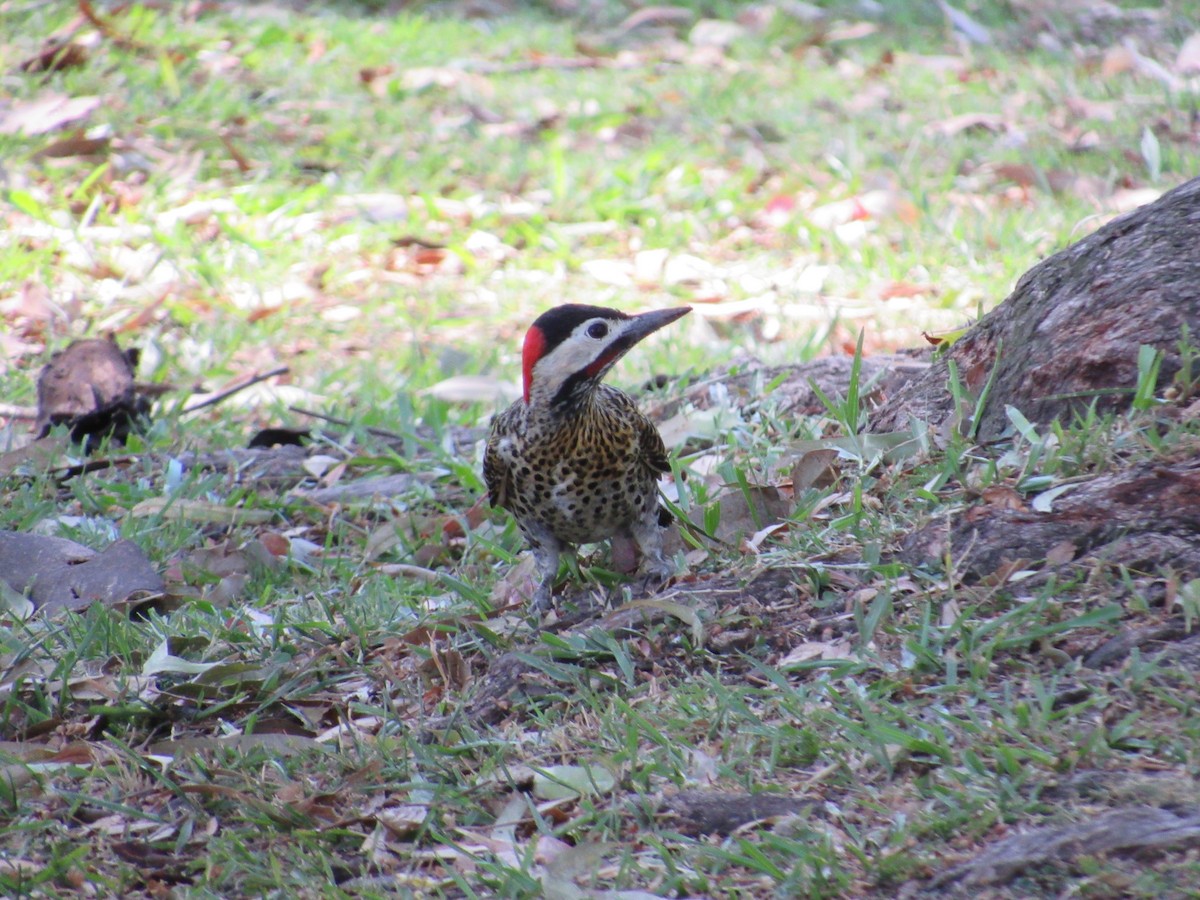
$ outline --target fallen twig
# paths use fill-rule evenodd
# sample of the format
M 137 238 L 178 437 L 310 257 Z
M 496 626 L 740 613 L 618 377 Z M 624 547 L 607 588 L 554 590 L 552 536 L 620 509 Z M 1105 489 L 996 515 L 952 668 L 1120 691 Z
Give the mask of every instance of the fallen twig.
M 270 378 L 285 374 L 290 371 L 289 366 L 279 366 L 264 373 L 255 374 L 246 380 L 209 395 L 198 401 L 184 407 L 182 413 L 187 414 L 214 405 L 245 389 Z
M 36 420 L 37 416 L 37 411 L 36 407 L 27 407 L 0 403 L 0 417 L 12 419 L 27 420 Z
M 135 40 L 119 31 L 105 19 L 99 15 L 88 0 L 79 0 L 78 7 L 80 13 L 101 35 L 114 43 L 120 49 L 132 52 L 152 55 L 156 51 L 153 47 Z
M 486 75 L 513 74 L 546 70 L 567 70 L 613 68 L 626 68 L 630 67 L 605 58 L 590 56 L 581 57 L 545 57 L 506 63 L 484 63 L 470 66 L 468 70 L 474 73 Z
M 327 414 L 314 411 L 294 406 L 288 406 L 289 411 L 343 427 L 351 427 L 353 423 L 347 420 Z M 395 440 L 404 440 L 404 435 L 384 429 L 373 427 L 367 427 L 367 432 L 373 436 Z

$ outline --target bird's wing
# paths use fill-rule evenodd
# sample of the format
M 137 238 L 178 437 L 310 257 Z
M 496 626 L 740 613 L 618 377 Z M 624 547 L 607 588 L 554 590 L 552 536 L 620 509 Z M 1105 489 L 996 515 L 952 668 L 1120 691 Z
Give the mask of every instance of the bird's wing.
M 670 465 L 667 450 L 661 436 L 656 427 L 649 419 L 639 413 L 638 420 L 639 443 L 643 460 L 652 471 L 656 479 L 661 474 L 670 472 Z M 658 523 L 660 527 L 668 527 L 674 517 L 661 503 L 658 507 Z
M 642 457 L 646 465 L 656 473 L 665 473 L 670 472 L 667 449 L 655 425 L 648 419 L 639 413 L 638 418 L 639 444 Z
M 489 502 L 494 507 L 507 507 L 507 500 L 511 490 L 511 476 L 508 463 L 499 451 L 499 444 L 502 439 L 512 434 L 515 429 L 514 407 L 509 408 L 493 417 L 485 449 L 483 464 L 484 479 L 488 489 Z
M 604 400 L 615 414 L 614 418 L 626 430 L 632 425 L 639 459 L 656 477 L 660 474 L 670 472 L 667 449 L 655 425 L 639 410 L 635 401 L 623 392 L 603 384 L 599 388 L 605 392 Z

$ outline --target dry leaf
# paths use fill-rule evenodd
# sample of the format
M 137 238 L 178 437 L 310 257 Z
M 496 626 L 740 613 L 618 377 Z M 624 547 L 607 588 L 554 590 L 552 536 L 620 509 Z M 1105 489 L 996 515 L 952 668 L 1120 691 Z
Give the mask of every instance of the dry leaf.
M 421 395 L 430 396 L 448 403 L 509 403 L 521 397 L 523 392 L 519 386 L 511 382 L 485 375 L 461 375 L 445 379 L 421 391 Z
M 1015 560 L 1001 562 L 992 573 L 980 579 L 980 584 L 989 587 L 998 587 L 1010 582 L 1020 580 L 1029 569 L 1030 560 L 1026 558 L 1019 558 Z
M 835 463 L 839 455 L 837 450 L 832 448 L 807 451 L 798 458 L 791 468 L 790 480 L 794 494 L 814 487 L 819 488 L 827 487 L 835 483 L 838 476 L 838 470 Z
M 904 281 L 891 282 L 880 289 L 879 294 L 880 299 L 885 301 L 892 299 L 915 297 L 936 292 L 931 285 L 922 285 Z
M 225 525 L 266 524 L 276 515 L 272 510 L 242 508 L 215 502 L 169 496 L 147 498 L 134 506 L 130 514 L 136 517 L 160 516 L 168 520 Z
M 816 659 L 829 660 L 847 659 L 852 657 L 852 647 L 848 639 L 842 638 L 832 641 L 825 642 L 817 641 L 807 641 L 796 646 L 784 657 L 780 661 L 777 667 L 781 668 Z
M 974 130 L 985 130 L 996 133 L 1006 130 L 1007 124 L 1003 116 L 997 113 L 975 112 L 961 114 L 927 125 L 925 130 L 927 134 L 945 137 L 953 137 Z
M 693 27 L 689 35 L 689 41 L 694 46 L 709 46 L 724 49 L 746 34 L 745 27 L 735 22 L 715 19 L 701 19 Z
M 985 488 L 982 494 L 982 499 L 989 507 L 1012 510 L 1025 510 L 1025 503 L 1021 495 L 1014 489 L 1006 485 L 994 485 Z
M 1188 37 L 1181 46 L 1174 64 L 1175 70 L 1179 75 L 1191 75 L 1200 74 L 1200 31 Z
M 596 259 L 583 262 L 580 267 L 583 272 L 600 283 L 620 287 L 634 287 L 632 268 L 626 261 L 616 260 Z
M 504 574 L 494 585 L 490 594 L 489 602 L 493 609 L 501 609 L 526 603 L 532 598 L 537 587 L 537 577 L 536 564 L 532 554 L 524 554 L 516 565 L 510 566 Z
M 111 140 L 111 136 L 105 135 L 90 138 L 83 130 L 77 130 L 71 135 L 57 140 L 42 148 L 33 155 L 33 159 L 62 158 L 99 155 L 107 151 Z
M 863 39 L 879 32 L 879 26 L 873 22 L 861 21 L 833 27 L 824 33 L 823 37 L 827 43 L 844 42 Z
M 57 94 L 48 94 L 34 100 L 15 103 L 0 115 L 0 134 L 23 135 L 30 136 L 47 133 L 85 119 L 101 106 L 102 100 L 97 96 L 68 97 Z
M 1056 544 L 1047 551 L 1046 556 L 1046 563 L 1050 565 L 1063 565 L 1073 560 L 1077 554 L 1078 549 L 1073 541 L 1069 540 L 1065 540 Z
M 384 825 L 393 835 L 402 838 L 410 838 L 421 828 L 430 813 L 428 805 L 406 804 L 406 805 L 387 807 L 378 811 L 376 815 L 377 821 Z
M 158 594 L 164 589 L 162 579 L 135 543 L 125 540 L 117 541 L 99 552 L 62 538 L 0 531 L 0 579 L 19 595 L 27 595 L 38 611 L 81 610 L 95 602 L 111 605 L 121 604 L 140 593 Z
M 789 527 L 787 522 L 781 522 L 766 527 L 757 532 L 743 542 L 743 547 L 748 553 L 759 554 L 762 543 L 768 538 L 774 534 Z
M 779 522 L 790 514 L 792 507 L 791 501 L 783 496 L 779 488 L 773 485 L 749 485 L 744 488 L 733 486 L 720 499 L 720 519 L 714 536 L 720 540 L 734 542 L 741 536 L 754 534 L 762 529 Z
M 631 14 L 618 25 L 615 30 L 619 34 L 624 35 L 640 27 L 647 25 L 668 25 L 685 24 L 694 18 L 695 12 L 685 7 L 677 6 L 649 6 L 638 10 Z
M 18 64 L 16 68 L 21 72 L 32 74 L 63 71 L 84 65 L 87 60 L 87 50 L 82 44 L 74 42 L 66 43 L 48 41 L 46 45 L 36 54 Z
M 43 469 L 53 467 L 71 448 L 69 438 L 63 435 L 51 435 L 0 454 L 0 477 L 4 477 L 24 468 Z
M 597 765 L 558 765 L 542 768 L 534 767 L 533 795 L 539 799 L 550 800 L 567 799 L 606 793 L 612 790 L 616 782 L 614 776 L 606 769 Z

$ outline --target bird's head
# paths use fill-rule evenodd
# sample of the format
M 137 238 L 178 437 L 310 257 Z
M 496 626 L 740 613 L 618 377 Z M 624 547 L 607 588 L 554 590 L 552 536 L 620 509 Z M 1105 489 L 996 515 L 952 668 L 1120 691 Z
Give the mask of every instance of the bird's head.
M 691 307 L 680 307 L 631 315 L 612 309 L 587 305 L 567 304 L 550 309 L 535 320 L 525 336 L 523 355 L 524 396 L 526 404 L 544 404 L 553 409 L 571 405 L 597 385 L 612 366 L 634 345 L 650 334 L 689 312 Z

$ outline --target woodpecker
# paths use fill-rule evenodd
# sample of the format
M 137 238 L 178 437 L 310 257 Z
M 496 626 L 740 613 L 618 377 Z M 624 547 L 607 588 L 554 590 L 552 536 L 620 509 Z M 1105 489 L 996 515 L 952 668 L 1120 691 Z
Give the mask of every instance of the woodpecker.
M 657 480 L 669 470 L 666 448 L 658 431 L 629 396 L 601 381 L 614 364 L 640 340 L 691 311 L 686 306 L 633 315 L 591 305 L 567 304 L 550 309 L 537 318 L 526 333 L 523 346 L 523 397 L 493 418 L 484 456 L 484 475 L 491 505 L 510 510 L 534 555 L 540 581 L 533 599 L 535 610 L 549 609 L 561 553 L 573 553 L 575 545 L 615 538 L 631 538 L 642 554 L 642 571 L 648 580 L 666 580 L 674 570 L 663 554 L 663 529 L 671 517 L 658 503 Z

